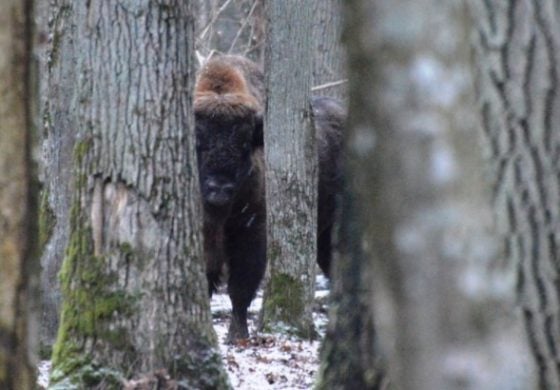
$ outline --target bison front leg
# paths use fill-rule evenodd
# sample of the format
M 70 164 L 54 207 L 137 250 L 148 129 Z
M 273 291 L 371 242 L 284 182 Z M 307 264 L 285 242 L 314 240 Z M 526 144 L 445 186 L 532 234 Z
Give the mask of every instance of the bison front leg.
M 224 229 L 223 225 L 217 224 L 205 223 L 204 228 L 204 250 L 206 261 L 206 273 L 210 298 L 217 289 L 220 283 L 223 271 L 223 266 L 226 260 L 224 237 Z
M 265 272 L 266 264 L 266 234 L 264 228 L 255 226 L 248 226 L 241 229 L 238 229 L 228 237 L 229 246 L 228 250 L 230 257 L 230 272 L 228 284 L 228 293 L 230 297 L 232 305 L 232 317 L 227 339 L 227 343 L 232 343 L 249 337 L 247 322 L 247 311 L 250 304 L 254 297 Z M 258 223 L 264 224 L 264 220 Z

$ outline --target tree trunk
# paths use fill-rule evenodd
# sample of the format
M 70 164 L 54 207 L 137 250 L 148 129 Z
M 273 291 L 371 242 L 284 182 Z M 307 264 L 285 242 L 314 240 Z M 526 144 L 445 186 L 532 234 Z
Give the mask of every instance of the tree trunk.
M 32 88 L 31 62 L 33 33 L 33 1 L 8 0 L 3 2 L 0 17 L 0 263 L 1 267 L 0 278 L 0 389 L 34 389 L 34 349 L 32 333 L 35 329 L 35 319 L 32 315 L 33 303 L 37 300 L 33 288 L 38 268 L 36 248 L 36 182 L 32 152 L 34 137 L 33 109 L 36 95 Z
M 500 232 L 503 236 L 507 259 L 517 272 L 516 294 L 523 316 L 527 338 L 537 371 L 539 389 L 560 389 L 560 358 L 558 350 L 560 339 L 557 329 L 560 323 L 558 277 L 560 270 L 560 233 L 557 227 L 560 222 L 558 207 L 560 201 L 558 167 L 560 140 L 560 97 L 558 93 L 560 74 L 560 9 L 557 1 L 523 0 L 501 4 L 484 1 L 472 2 L 471 7 L 476 25 L 474 44 L 478 74 L 477 81 L 487 153 L 491 162 L 494 181 L 493 202 Z
M 313 64 L 313 84 L 312 95 L 328 96 L 340 99 L 346 98 L 346 70 L 345 55 L 341 41 L 342 23 L 342 0 L 312 0 L 313 36 L 314 63 Z
M 491 226 L 491 220 L 481 168 L 469 70 L 467 18 L 463 6 L 439 0 L 405 1 L 353 0 L 345 3 L 345 41 L 349 52 L 350 100 L 349 125 L 346 141 L 346 175 L 348 188 L 344 197 L 341 236 L 341 261 L 335 262 L 331 319 L 323 351 L 320 388 L 331 389 L 354 388 L 383 389 L 382 375 L 387 371 L 393 389 L 466 389 L 531 388 L 517 316 L 513 311 L 511 267 L 500 263 Z M 377 333 L 373 332 L 372 318 L 376 319 Z M 361 254 L 364 243 L 368 256 Z
M 326 334 L 320 354 L 321 364 L 316 388 L 321 390 L 340 389 L 384 389 L 385 366 L 382 361 L 378 337 L 375 330 L 374 317 L 370 290 L 373 277 L 369 260 L 363 248 L 361 238 L 364 232 L 364 222 L 361 217 L 361 209 L 353 190 L 349 189 L 351 180 L 347 180 L 342 194 L 341 209 L 342 218 L 339 230 L 339 242 L 340 256 L 332 265 L 332 280 L 330 296 L 329 321 Z M 350 161 L 346 161 L 346 170 L 348 179 L 355 172 Z M 354 128 L 350 121 L 350 129 Z
M 76 139 L 73 151 L 74 192 L 70 215 L 70 238 L 60 276 L 63 299 L 60 328 L 54 349 L 51 382 L 61 386 L 120 388 L 125 379 L 163 369 L 184 387 L 205 389 L 228 388 L 228 384 L 216 346 L 216 338 L 211 325 L 201 241 L 201 213 L 194 146 L 194 132 L 191 98 L 193 82 L 193 23 L 189 2 L 121 1 L 110 7 L 103 1 L 94 0 L 87 2 L 74 2 L 72 7 L 54 11 L 71 12 L 76 30 L 64 30 L 75 42 L 77 82 L 73 79 L 76 96 L 70 103 L 69 115 L 74 115 L 75 131 Z M 51 103 L 59 110 L 65 99 Z M 67 53 L 59 52 L 61 59 Z
M 43 132 L 42 136 L 43 154 L 41 178 L 43 185 L 40 201 L 39 224 L 39 243 L 41 251 L 41 285 L 42 309 L 40 335 L 42 356 L 49 356 L 56 337 L 60 312 L 60 285 L 58 276 L 70 234 L 70 211 L 72 203 L 73 180 L 72 179 L 73 151 L 78 120 L 73 111 L 77 97 L 76 50 L 76 39 L 74 35 L 77 28 L 71 3 L 67 0 L 56 0 L 48 13 L 50 31 L 44 33 L 46 38 L 50 33 L 51 38 L 40 64 L 41 88 L 41 107 L 43 111 Z
M 367 220 L 363 214 L 364 201 L 357 198 L 357 180 L 372 180 L 367 176 L 371 171 L 362 171 L 364 161 L 368 163 L 366 154 L 357 154 L 348 144 L 348 140 L 355 136 L 357 130 L 364 126 L 367 132 L 366 137 L 370 139 L 374 137 L 371 119 L 368 115 L 370 111 L 367 94 L 372 86 L 370 80 L 365 77 L 372 68 L 360 68 L 360 61 L 368 62 L 372 52 L 365 51 L 361 43 L 368 39 L 365 32 L 359 32 L 370 22 L 371 14 L 364 14 L 364 10 L 371 11 L 365 1 L 346 2 L 344 9 L 344 29 L 346 36 L 345 43 L 348 55 L 349 91 L 349 114 L 345 136 L 345 149 L 343 166 L 344 184 L 341 200 L 341 217 L 339 235 L 340 258 L 332 264 L 332 282 L 327 332 L 320 355 L 321 361 L 317 389 L 383 389 L 386 383 L 385 376 L 386 364 L 382 361 L 379 341 L 374 322 L 374 309 L 372 303 L 372 261 L 368 253 L 364 252 L 363 239 Z
M 313 337 L 315 333 L 312 317 L 315 272 L 317 215 L 317 167 L 316 144 L 312 126 L 309 98 L 312 65 L 311 34 L 311 8 L 296 1 L 273 0 L 266 3 L 268 30 L 268 42 L 266 58 L 268 101 L 265 119 L 265 139 L 268 257 L 270 276 L 265 291 L 262 320 L 264 329 L 285 325 L 304 337 Z

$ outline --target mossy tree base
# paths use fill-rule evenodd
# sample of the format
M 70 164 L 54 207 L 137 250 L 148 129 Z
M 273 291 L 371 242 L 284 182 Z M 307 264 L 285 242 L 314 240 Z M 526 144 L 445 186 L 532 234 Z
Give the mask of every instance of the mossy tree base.
M 290 275 L 279 273 L 271 276 L 265 295 L 261 320 L 261 329 L 267 332 L 280 332 L 293 334 L 306 339 L 315 339 L 318 335 L 313 322 L 311 318 L 307 318 L 304 314 L 305 302 L 304 286 L 302 282 Z

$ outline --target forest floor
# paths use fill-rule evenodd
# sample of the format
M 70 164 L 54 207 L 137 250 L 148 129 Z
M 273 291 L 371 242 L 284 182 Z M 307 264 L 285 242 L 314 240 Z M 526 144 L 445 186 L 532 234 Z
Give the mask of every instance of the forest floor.
M 224 291 L 213 296 L 211 306 L 214 328 L 218 336 L 222 356 L 233 388 L 237 390 L 252 390 L 311 389 L 315 381 L 319 365 L 318 357 L 320 344 L 320 340 L 314 341 L 305 341 L 293 336 L 282 334 L 261 333 L 257 331 L 257 321 L 262 302 L 262 292 L 259 293 L 249 308 L 249 329 L 252 336 L 247 340 L 236 345 L 224 344 L 231 314 L 231 307 L 228 295 Z M 313 315 L 316 327 L 321 339 L 325 332 L 327 321 L 327 297 L 328 293 L 327 280 L 320 275 L 317 279 L 316 299 Z M 50 365 L 50 361 L 42 361 L 39 365 L 39 388 L 43 389 L 47 387 Z

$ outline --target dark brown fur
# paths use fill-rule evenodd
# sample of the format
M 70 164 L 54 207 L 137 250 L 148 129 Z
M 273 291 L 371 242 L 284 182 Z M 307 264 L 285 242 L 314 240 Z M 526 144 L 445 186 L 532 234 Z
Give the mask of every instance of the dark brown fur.
M 316 129 L 319 159 L 318 217 L 317 246 L 318 250 L 317 257 L 317 262 L 324 274 L 329 277 L 332 258 L 332 231 L 335 220 L 335 211 L 342 183 L 342 168 L 340 164 L 341 156 L 342 138 L 346 113 L 338 100 L 326 97 L 312 97 L 312 103 L 314 122 Z
M 247 309 L 263 277 L 266 265 L 266 207 L 265 203 L 262 116 L 264 104 L 263 74 L 254 63 L 240 56 L 220 56 L 209 61 L 201 70 L 197 79 L 194 104 L 197 130 L 197 150 L 201 190 L 204 204 L 204 228 L 205 252 L 210 293 L 214 291 L 228 270 L 228 290 L 232 303 L 232 318 L 228 338 L 230 342 L 247 336 Z M 312 103 L 319 144 L 319 179 L 318 262 L 322 270 L 328 275 L 331 259 L 331 236 L 337 192 L 340 185 L 338 159 L 344 114 L 339 103 L 331 98 L 312 98 Z
M 239 56 L 221 56 L 209 61 L 200 72 L 196 83 L 194 104 L 197 129 L 197 149 L 200 179 L 204 208 L 204 234 L 207 271 L 210 293 L 214 291 L 224 277 L 228 278 L 228 291 L 232 304 L 232 318 L 228 336 L 229 342 L 248 337 L 247 322 L 247 309 L 254 296 L 265 271 L 266 263 L 266 241 L 263 156 L 262 147 L 262 110 L 264 105 L 262 74 L 253 63 Z

